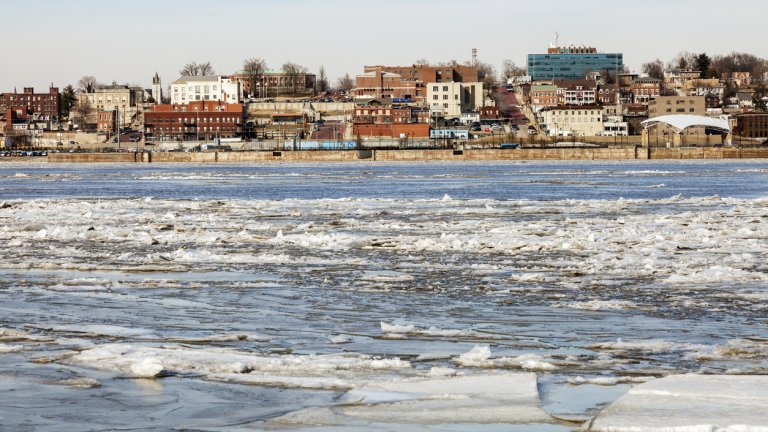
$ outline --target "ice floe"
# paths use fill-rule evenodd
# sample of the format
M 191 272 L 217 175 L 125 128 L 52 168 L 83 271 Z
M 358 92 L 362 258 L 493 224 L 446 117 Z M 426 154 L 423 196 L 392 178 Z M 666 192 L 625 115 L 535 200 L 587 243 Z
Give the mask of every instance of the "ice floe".
M 596 432 L 755 432 L 768 432 L 768 412 L 765 408 L 768 400 L 768 376 L 720 376 L 687 374 L 670 376 L 645 383 L 632 388 L 627 394 L 600 412 L 591 423 L 589 430 Z

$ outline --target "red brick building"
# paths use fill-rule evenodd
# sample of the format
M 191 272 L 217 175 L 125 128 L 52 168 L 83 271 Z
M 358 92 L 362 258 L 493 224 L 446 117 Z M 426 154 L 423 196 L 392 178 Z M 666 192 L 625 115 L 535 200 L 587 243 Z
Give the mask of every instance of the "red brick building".
M 192 101 L 185 105 L 165 104 L 155 105 L 145 112 L 145 132 L 148 138 L 160 141 L 178 141 L 211 140 L 217 138 L 230 138 L 242 135 L 244 110 L 242 104 L 228 104 L 218 101 Z
M 375 70 L 356 76 L 354 93 L 356 97 L 375 98 L 394 98 L 409 99 L 414 101 L 423 100 L 426 94 L 426 90 L 421 82 L 410 80 L 403 80 L 401 76 L 397 74 L 380 70 Z
M 647 104 L 652 99 L 654 99 L 661 95 L 661 80 L 646 77 L 644 78 L 638 78 L 632 81 L 629 87 L 634 103 L 641 104 Z
M 737 136 L 748 138 L 755 138 L 764 139 L 768 138 L 768 113 L 762 113 L 753 112 L 740 114 L 735 116 L 735 125 L 732 132 Z
M 116 116 L 117 114 L 115 110 L 99 110 L 97 113 L 97 133 L 114 133 L 115 131 Z
M 399 75 L 403 80 L 416 81 L 423 83 L 456 82 L 478 82 L 477 66 L 459 65 L 438 66 L 424 65 L 398 66 L 379 66 L 363 66 L 366 73 L 378 70 Z
M 48 93 L 35 93 L 33 87 L 25 87 L 22 93 L 17 93 L 14 89 L 14 93 L 4 93 L 0 94 L 0 112 L 6 112 L 6 110 L 11 109 L 18 111 L 28 111 L 39 115 L 46 119 L 58 118 L 60 116 L 61 98 L 57 87 L 51 87 Z
M 356 105 L 353 120 L 354 124 L 353 134 L 365 137 L 398 137 L 423 138 L 429 136 L 429 111 L 425 109 L 403 105 L 393 105 L 392 99 L 388 98 L 366 100 Z

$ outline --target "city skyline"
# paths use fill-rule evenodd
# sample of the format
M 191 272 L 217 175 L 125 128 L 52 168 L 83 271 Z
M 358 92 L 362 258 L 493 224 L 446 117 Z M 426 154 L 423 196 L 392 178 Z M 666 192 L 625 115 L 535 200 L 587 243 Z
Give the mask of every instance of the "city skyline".
M 524 67 L 528 53 L 543 53 L 559 32 L 561 45 L 591 45 L 603 52 L 621 52 L 629 69 L 639 71 L 641 64 L 658 58 L 668 62 L 680 51 L 707 52 L 710 56 L 738 51 L 768 58 L 768 49 L 751 35 L 760 26 L 760 14 L 737 14 L 738 24 L 731 25 L 722 18 L 722 5 L 711 0 L 670 2 L 652 0 L 630 4 L 595 0 L 588 4 L 554 0 L 543 4 L 513 4 L 500 0 L 483 0 L 470 3 L 458 0 L 409 2 L 393 0 L 384 4 L 344 0 L 313 1 L 301 0 L 252 2 L 233 0 L 214 3 L 197 0 L 152 2 L 137 0 L 128 8 L 91 0 L 68 3 L 40 0 L 36 16 L 18 1 L 7 5 L 5 31 L 13 40 L 5 47 L 6 57 L 16 59 L 0 78 L 0 85 L 7 91 L 32 86 L 41 91 L 50 84 L 62 88 L 85 75 L 94 75 L 100 82 L 135 83 L 149 88 L 153 74 L 160 73 L 164 87 L 177 78 L 184 63 L 210 61 L 218 74 L 229 74 L 241 68 L 244 58 L 261 57 L 275 70 L 288 61 L 301 64 L 314 74 L 322 64 L 332 82 L 344 74 L 361 74 L 364 65 L 381 64 L 407 65 L 424 58 L 432 62 L 470 61 L 472 48 L 478 48 L 478 59 L 499 69 L 504 58 Z M 768 9 L 763 3 L 749 0 L 739 6 L 759 10 Z M 33 26 L 28 23 L 33 18 L 39 21 Z

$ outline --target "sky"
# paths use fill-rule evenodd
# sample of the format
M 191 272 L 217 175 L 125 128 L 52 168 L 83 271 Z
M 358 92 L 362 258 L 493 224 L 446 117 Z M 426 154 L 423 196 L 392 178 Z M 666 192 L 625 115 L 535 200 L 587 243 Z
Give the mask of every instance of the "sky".
M 275 70 L 288 61 L 303 65 L 316 74 L 322 64 L 332 82 L 347 72 L 352 76 L 362 72 L 364 64 L 409 65 L 423 58 L 433 62 L 470 60 L 472 47 L 478 49 L 478 60 L 493 64 L 498 71 L 505 58 L 524 66 L 527 54 L 544 52 L 557 31 L 561 45 L 590 45 L 603 52 L 623 52 L 625 65 L 638 72 L 642 64 L 657 58 L 669 62 L 679 51 L 705 52 L 711 55 L 740 51 L 768 58 L 768 47 L 763 36 L 768 3 L 764 0 L 742 0 L 737 2 L 673 0 L 544 0 L 536 1 L 490 0 L 139 0 L 117 2 L 100 0 L 11 0 L 3 2 L 0 36 L 0 92 L 31 86 L 44 91 L 51 83 L 61 88 L 91 74 L 104 83 L 133 83 L 149 88 L 155 71 L 160 74 L 164 86 L 179 77 L 178 71 L 189 61 L 211 62 L 217 73 L 226 74 L 239 70 L 247 57 L 263 58 Z

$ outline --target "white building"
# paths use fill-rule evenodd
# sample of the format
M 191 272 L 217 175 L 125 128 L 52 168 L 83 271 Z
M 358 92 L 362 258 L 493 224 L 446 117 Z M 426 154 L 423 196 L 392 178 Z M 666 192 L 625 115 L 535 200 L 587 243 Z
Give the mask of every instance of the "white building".
M 592 106 L 562 106 L 545 108 L 539 113 L 546 125 L 549 136 L 594 136 L 603 135 L 604 131 L 603 108 L 599 106 L 594 105 Z
M 171 83 L 171 104 L 187 104 L 191 101 L 199 101 L 203 100 L 220 101 L 226 103 L 242 103 L 242 88 L 239 82 L 231 79 L 227 76 L 216 75 L 214 76 L 185 76 Z
M 480 109 L 483 105 L 483 94 L 481 82 L 442 82 L 440 83 L 429 83 L 425 85 L 427 89 L 426 99 L 432 115 L 442 116 L 445 118 L 461 118 L 463 112 L 476 111 Z

